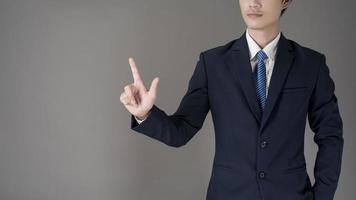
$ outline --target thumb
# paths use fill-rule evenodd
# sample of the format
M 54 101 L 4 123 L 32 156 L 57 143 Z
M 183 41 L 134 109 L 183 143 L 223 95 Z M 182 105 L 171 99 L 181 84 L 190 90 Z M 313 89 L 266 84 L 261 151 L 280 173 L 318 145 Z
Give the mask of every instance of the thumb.
M 153 79 L 151 83 L 151 85 L 149 91 L 150 95 L 154 96 L 155 98 L 157 94 L 158 83 L 159 81 L 159 77 L 157 77 Z

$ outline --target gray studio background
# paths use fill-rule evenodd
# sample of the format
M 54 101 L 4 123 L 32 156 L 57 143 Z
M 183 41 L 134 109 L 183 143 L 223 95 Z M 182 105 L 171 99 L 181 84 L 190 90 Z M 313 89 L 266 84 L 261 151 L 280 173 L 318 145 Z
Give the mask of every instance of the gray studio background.
M 130 115 L 120 101 L 119 96 L 125 85 L 133 81 L 128 61 L 129 55 L 134 57 L 147 87 L 155 76 L 160 76 L 157 105 L 169 114 L 174 112 L 186 90 L 200 52 L 228 42 L 240 36 L 246 29 L 239 12 L 238 0 L 25 0 L 0 0 L 0 200 L 197 200 L 205 198 L 214 154 L 214 133 L 210 112 L 203 127 L 187 145 L 180 148 L 173 148 L 130 130 Z M 355 197 L 356 141 L 355 105 L 356 91 L 355 71 L 356 32 L 353 20 L 356 16 L 354 10 L 355 2 L 350 0 L 339 1 L 331 0 L 298 0 L 293 2 L 283 17 L 281 28 L 286 37 L 325 54 L 336 86 L 336 93 L 344 123 L 345 144 L 341 177 L 335 200 L 349 200 Z M 308 171 L 313 183 L 313 169 L 317 147 L 312 140 L 313 135 L 307 123 L 305 151 Z

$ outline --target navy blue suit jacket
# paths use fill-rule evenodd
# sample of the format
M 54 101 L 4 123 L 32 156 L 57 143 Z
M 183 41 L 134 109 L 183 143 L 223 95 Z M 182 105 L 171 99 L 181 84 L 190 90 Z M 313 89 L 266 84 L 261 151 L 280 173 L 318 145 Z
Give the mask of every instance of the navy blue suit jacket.
M 131 129 L 160 141 L 172 147 L 179 147 L 186 144 L 201 128 L 208 112 L 211 111 L 215 134 L 215 152 L 212 170 L 206 197 L 209 200 L 332 200 L 337 187 L 341 166 L 343 146 L 343 128 L 336 97 L 334 93 L 335 87 L 323 54 L 302 46 L 295 42 L 286 38 L 282 33 L 279 41 L 266 104 L 264 112 L 260 113 L 255 87 L 254 77 L 249 59 L 249 51 L 245 35 L 246 30 L 241 37 L 222 46 L 207 50 L 201 53 L 187 90 L 176 112 L 169 116 L 155 104 L 152 108 L 151 113 L 146 120 L 139 124 L 131 114 Z M 318 149 L 314 172 L 316 182 L 312 186 L 307 172 L 304 151 L 304 140 L 306 119 L 308 119 Z

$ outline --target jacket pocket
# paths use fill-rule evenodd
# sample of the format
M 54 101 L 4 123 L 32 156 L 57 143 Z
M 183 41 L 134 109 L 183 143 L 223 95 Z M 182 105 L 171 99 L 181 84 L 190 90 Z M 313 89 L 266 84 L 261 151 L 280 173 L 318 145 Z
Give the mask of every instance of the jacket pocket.
M 304 161 L 304 163 L 298 166 L 292 167 L 287 168 L 285 172 L 286 173 L 292 173 L 306 171 L 306 164 Z
M 219 163 L 214 163 L 215 168 L 217 168 L 225 170 L 234 170 L 232 166 L 231 168 L 231 166 Z
M 281 93 L 297 92 L 302 92 L 307 90 L 309 88 L 306 86 L 300 86 L 298 87 L 286 87 L 282 88 Z

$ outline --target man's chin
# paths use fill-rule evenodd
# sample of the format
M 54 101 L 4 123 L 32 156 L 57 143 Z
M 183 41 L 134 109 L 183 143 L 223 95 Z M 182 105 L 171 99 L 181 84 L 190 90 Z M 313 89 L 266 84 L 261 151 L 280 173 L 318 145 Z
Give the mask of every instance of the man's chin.
M 264 30 L 265 29 L 264 26 L 260 26 L 254 25 L 256 26 L 248 26 L 246 27 L 250 30 Z

